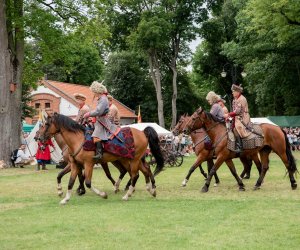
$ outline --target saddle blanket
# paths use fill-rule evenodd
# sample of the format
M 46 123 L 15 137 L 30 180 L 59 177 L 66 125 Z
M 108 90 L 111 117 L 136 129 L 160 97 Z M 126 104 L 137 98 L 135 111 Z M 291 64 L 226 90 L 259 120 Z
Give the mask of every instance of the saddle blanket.
M 119 132 L 119 133 L 110 140 L 103 142 L 102 143 L 103 147 L 103 151 L 106 152 L 126 158 L 133 159 L 135 155 L 134 141 L 132 133 L 130 128 L 128 127 L 123 127 Z M 86 140 L 83 146 L 84 150 L 89 151 L 93 151 L 96 149 L 95 144 L 92 142 L 94 141 Z

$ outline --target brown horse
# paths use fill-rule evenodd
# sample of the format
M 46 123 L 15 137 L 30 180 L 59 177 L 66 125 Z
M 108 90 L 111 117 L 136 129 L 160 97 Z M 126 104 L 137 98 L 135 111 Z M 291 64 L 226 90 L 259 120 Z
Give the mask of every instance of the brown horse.
M 82 148 L 84 141 L 84 127 L 67 117 L 56 113 L 52 116 L 48 116 L 44 127 L 40 134 L 41 139 L 45 139 L 60 133 L 67 145 L 70 154 L 69 159 L 71 166 L 71 174 L 68 186 L 68 190 L 65 198 L 59 203 L 65 204 L 70 200 L 73 186 L 77 176 L 81 168 L 84 168 L 85 174 L 85 182 L 86 186 L 102 197 L 107 199 L 107 194 L 97 189 L 93 186 L 91 181 L 92 177 L 94 162 L 93 157 L 95 153 L 94 151 L 86 151 Z M 143 132 L 133 128 L 130 128 L 133 136 L 135 152 L 135 155 L 133 159 L 117 156 L 107 152 L 104 152 L 102 159 L 99 163 L 104 163 L 118 161 L 122 164 L 130 174 L 131 178 L 131 184 L 128 191 L 123 198 L 123 200 L 127 200 L 132 195 L 138 176 L 138 171 L 141 170 L 145 177 L 147 190 L 154 196 L 156 196 L 155 181 L 150 169 L 146 165 L 142 158 L 146 151 L 149 142 L 150 149 L 156 160 L 157 164 L 154 175 L 158 174 L 162 170 L 164 163 L 159 144 L 158 136 L 155 130 L 151 127 L 147 127 Z M 152 187 L 150 184 L 150 178 L 152 183 Z
M 260 154 L 262 169 L 261 173 L 254 187 L 255 190 L 260 188 L 266 173 L 269 167 L 269 155 L 272 150 L 280 157 L 287 169 L 289 176 L 292 189 L 297 189 L 297 184 L 294 177 L 294 174 L 297 170 L 296 164 L 290 148 L 286 134 L 281 128 L 270 124 L 260 124 L 263 134 L 264 142 L 262 146 L 257 148 L 244 150 L 241 155 L 253 157 L 255 155 Z M 202 189 L 202 192 L 207 192 L 209 188 L 210 182 L 213 175 L 216 172 L 223 162 L 231 159 L 237 157 L 237 153 L 230 151 L 227 147 L 228 132 L 224 123 L 217 121 L 211 114 L 206 112 L 200 107 L 191 117 L 190 121 L 186 125 L 185 133 L 191 131 L 201 128 L 205 128 L 207 133 L 213 142 L 215 147 L 214 150 L 217 158 L 213 167 L 210 172 L 205 184 Z
M 213 161 L 213 151 L 211 148 L 210 150 L 206 149 L 205 142 L 207 138 L 209 138 L 204 128 L 200 128 L 191 132 L 191 137 L 194 144 L 194 149 L 197 156 L 196 162 L 192 166 L 189 171 L 186 177 L 182 183 L 182 186 L 185 186 L 194 170 L 199 166 L 201 172 L 206 179 L 207 177 L 201 166 L 201 163 L 207 160 L 208 168 L 209 173 L 214 164 Z M 187 123 L 190 119 L 190 116 L 183 115 L 180 119 L 173 130 L 173 132 L 175 135 L 183 132 L 184 128 L 185 128 Z M 250 178 L 249 172 L 253 161 L 249 158 L 242 155 L 240 159 L 244 167 L 242 175 L 247 173 Z M 259 174 L 261 171 L 261 164 L 259 160 L 257 153 L 253 159 L 257 167 Z M 216 182 L 215 186 L 219 183 L 219 179 L 216 173 L 214 174 Z

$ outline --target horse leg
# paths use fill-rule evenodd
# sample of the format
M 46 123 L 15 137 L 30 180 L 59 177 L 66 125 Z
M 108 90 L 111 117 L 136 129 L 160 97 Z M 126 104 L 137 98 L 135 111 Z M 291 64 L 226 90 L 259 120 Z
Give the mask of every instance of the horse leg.
M 84 178 L 85 178 L 83 173 L 83 169 L 81 168 L 78 173 L 78 175 L 79 183 L 80 183 L 78 188 L 77 189 L 77 194 L 80 195 L 80 196 L 85 194 L 86 192 L 84 185 Z
M 92 177 L 94 163 L 92 162 L 86 162 L 84 163 L 85 175 L 85 181 L 86 187 L 90 189 L 94 192 L 101 197 L 105 199 L 107 199 L 107 195 L 106 192 L 98 190 L 98 189 L 93 186 L 92 185 L 91 181 Z
M 209 173 L 212 168 L 214 164 L 214 163 L 212 159 L 211 159 L 207 160 L 207 162 L 208 171 Z M 217 187 L 220 182 L 218 177 L 217 173 L 214 174 L 215 180 L 214 188 L 215 187 Z
M 141 167 L 139 168 L 144 175 L 145 177 L 146 186 L 146 190 L 154 197 L 156 197 L 156 191 L 155 180 L 150 168 L 146 166 L 144 162 L 141 162 L 139 166 Z M 151 180 L 151 185 L 150 183 Z
M 258 154 L 256 154 L 252 156 L 252 160 L 253 160 L 256 166 L 260 176 L 262 170 L 262 166 L 258 156 Z
M 244 157 L 240 157 L 240 161 L 242 162 L 243 166 L 244 167 L 242 172 L 240 176 L 243 180 L 243 178 L 246 179 L 250 179 L 250 175 L 252 163 L 252 160 L 247 158 L 248 157 L 242 156 Z
M 63 194 L 61 183 L 61 181 L 62 177 L 71 171 L 71 168 L 69 162 L 64 169 L 60 172 L 59 173 L 57 177 L 57 186 L 58 196 L 60 196 L 60 198 Z
M 125 167 L 118 161 L 115 161 L 111 163 L 119 170 L 120 174 L 118 179 L 115 183 L 114 185 L 114 189 L 115 193 L 119 192 L 119 187 L 122 180 L 125 175 L 126 175 L 127 171 Z
M 103 169 L 105 173 L 107 178 L 111 181 L 114 186 L 116 182 L 115 181 L 112 177 L 110 171 L 108 167 L 108 163 L 101 163 L 102 169 Z
M 254 187 L 254 190 L 256 190 L 260 189 L 261 185 L 263 181 L 267 171 L 269 168 L 269 155 L 271 151 L 271 148 L 267 146 L 266 146 L 262 149 L 261 149 L 259 153 L 260 153 L 261 162 L 262 166 L 262 170 L 258 179 Z
M 65 198 L 62 200 L 60 202 L 61 205 L 64 205 L 70 200 L 72 192 L 72 189 L 74 185 L 76 178 L 78 174 L 79 170 L 78 166 L 74 163 L 69 163 L 70 165 L 71 171 L 70 180 L 69 178 L 68 189 Z
M 241 191 L 245 191 L 244 185 L 242 181 L 238 175 L 236 169 L 232 160 L 230 159 L 231 160 L 227 160 L 226 163 L 232 174 L 235 178 L 239 186 L 239 190 Z
M 138 178 L 138 175 L 140 160 L 134 159 L 136 160 L 131 161 L 130 166 L 131 184 L 129 187 L 128 191 L 126 192 L 125 196 L 122 197 L 122 201 L 123 200 L 127 201 L 129 197 L 133 194 L 136 182 Z
M 188 174 L 187 175 L 183 181 L 181 185 L 183 187 L 185 187 L 187 183 L 188 182 L 191 175 L 195 170 L 199 165 L 199 167 L 200 171 L 206 179 L 207 177 L 207 175 L 202 168 L 201 164 L 203 161 L 201 159 L 201 154 L 199 154 L 196 160 L 196 161 L 189 170 Z

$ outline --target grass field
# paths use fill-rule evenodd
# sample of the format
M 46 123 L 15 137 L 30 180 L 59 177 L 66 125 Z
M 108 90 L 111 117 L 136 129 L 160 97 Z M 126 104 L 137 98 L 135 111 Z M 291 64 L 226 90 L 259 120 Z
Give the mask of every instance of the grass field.
M 186 188 L 179 186 L 196 157 L 184 157 L 184 166 L 177 168 L 169 168 L 156 177 L 157 187 L 157 198 L 152 198 L 145 188 L 144 177 L 139 178 L 134 196 L 127 202 L 121 200 L 123 193 L 114 194 L 112 185 L 106 178 L 101 168 L 94 169 L 93 182 L 95 186 L 108 193 L 108 200 L 103 200 L 89 190 L 85 196 L 79 197 L 74 193 L 69 203 L 63 207 L 59 205 L 60 198 L 56 195 L 56 176 L 59 170 L 51 166 L 49 171 L 36 172 L 31 165 L 23 169 L 10 169 L 0 170 L 0 249 L 161 249 L 300 249 L 300 190 L 291 191 L 289 179 L 285 175 L 285 169 L 278 157 L 272 154 L 270 164 L 270 169 L 261 190 L 256 191 L 252 190 L 258 176 L 257 170 L 253 168 L 250 180 L 245 180 L 246 192 L 239 192 L 235 181 L 226 166 L 222 166 L 218 172 L 221 182 L 220 186 L 216 187 L 211 186 L 210 191 L 204 195 L 199 189 L 203 186 L 204 180 L 197 169 L 192 176 Z M 65 192 L 69 176 L 63 179 L 63 187 Z M 239 174 L 241 171 L 241 163 L 235 159 Z M 300 160 L 300 152 L 293 153 L 296 159 Z M 117 171 L 112 167 L 111 169 L 113 176 L 117 177 Z M 126 176 L 121 185 L 124 186 L 128 178 Z

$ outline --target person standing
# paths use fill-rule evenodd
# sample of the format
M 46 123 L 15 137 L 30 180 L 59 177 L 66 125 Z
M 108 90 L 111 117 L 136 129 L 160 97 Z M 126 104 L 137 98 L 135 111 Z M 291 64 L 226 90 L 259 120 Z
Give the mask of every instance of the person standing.
M 36 154 L 37 166 L 36 170 L 39 171 L 40 169 L 40 165 L 42 168 L 42 170 L 49 170 L 46 168 L 46 164 L 50 164 L 51 157 L 50 150 L 50 145 L 54 150 L 54 146 L 51 140 L 52 139 L 49 139 L 45 142 L 44 143 L 39 140 L 37 141 L 38 145 L 38 148 Z
M 242 95 L 243 89 L 241 85 L 239 85 L 233 84 L 231 88 L 234 100 L 233 99 L 232 108 L 233 111 L 225 115 L 225 118 L 231 117 L 234 119 L 233 130 L 238 143 L 237 142 L 238 149 L 237 147 L 237 152 L 242 151 L 242 143 L 241 138 L 249 137 L 248 136 L 252 133 L 245 127 L 250 125 L 250 118 L 248 104 L 247 99 Z
M 77 115 L 75 119 L 79 124 L 82 124 L 84 120 L 83 115 L 84 117 L 84 114 L 90 111 L 90 110 L 89 106 L 85 103 L 86 99 L 86 96 L 83 95 L 75 92 L 74 97 L 77 102 L 79 106 L 79 110 Z
M 90 112 L 85 113 L 83 117 L 84 118 L 92 117 L 96 117 L 95 129 L 92 135 L 93 140 L 96 145 L 96 154 L 93 158 L 97 160 L 101 159 L 103 154 L 102 141 L 107 141 L 110 137 L 110 136 L 115 134 L 117 130 L 117 126 L 114 124 L 112 124 L 108 118 L 109 106 L 109 102 L 107 96 L 107 90 L 105 86 L 99 82 L 95 81 L 91 84 L 90 89 L 93 93 L 95 98 L 97 99 L 97 104 L 96 109 Z
M 213 91 L 211 91 L 207 94 L 206 99 L 211 106 L 210 113 L 216 117 L 219 121 L 224 121 L 224 112 L 222 108 L 219 104 L 219 100 L 221 99 L 219 95 L 218 95 Z
M 113 97 L 110 95 L 107 96 L 109 103 L 109 110 L 108 117 L 111 122 L 112 123 L 118 126 L 120 126 L 120 118 L 119 111 L 115 104 L 113 104 Z

